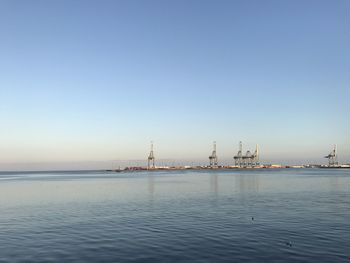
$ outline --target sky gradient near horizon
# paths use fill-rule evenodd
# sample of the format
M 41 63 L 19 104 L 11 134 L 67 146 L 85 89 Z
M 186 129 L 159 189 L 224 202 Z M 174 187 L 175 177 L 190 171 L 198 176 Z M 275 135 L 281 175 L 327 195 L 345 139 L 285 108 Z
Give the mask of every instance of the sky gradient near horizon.
M 83 170 L 86 162 L 108 162 L 112 160 L 144 159 L 148 154 L 150 141 L 155 140 L 156 157 L 166 159 L 206 160 L 211 151 L 212 141 L 217 140 L 219 158 L 230 159 L 238 151 L 238 141 L 243 140 L 245 148 L 253 150 L 257 142 L 260 146 L 263 159 L 269 161 L 313 160 L 323 162 L 322 156 L 328 154 L 333 144 L 337 144 L 341 161 L 350 163 L 350 103 L 350 1 L 341 0 L 331 1 L 184 1 L 12 1 L 0 1 L 0 116 L 1 120 L 0 139 L 0 170 L 7 166 L 26 168 L 20 163 L 55 163 L 63 169 L 71 162 L 81 163 Z

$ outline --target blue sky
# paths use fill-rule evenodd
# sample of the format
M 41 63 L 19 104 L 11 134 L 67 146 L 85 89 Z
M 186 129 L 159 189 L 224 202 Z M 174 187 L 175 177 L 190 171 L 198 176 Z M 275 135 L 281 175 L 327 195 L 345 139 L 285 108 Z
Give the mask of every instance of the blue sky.
M 26 163 L 59 163 L 63 167 L 69 162 L 105 162 L 120 160 L 144 159 L 148 152 L 150 139 L 155 141 L 157 157 L 192 160 L 201 159 L 206 160 L 211 150 L 213 140 L 217 140 L 219 156 L 222 160 L 231 158 L 237 150 L 240 139 L 252 150 L 257 142 L 261 147 L 262 157 L 267 161 L 318 160 L 330 150 L 332 144 L 337 143 L 341 157 L 346 162 L 350 162 L 349 120 L 350 48 L 350 1 L 138 1 L 0 1 L 0 92 L 1 98 L 0 165 Z

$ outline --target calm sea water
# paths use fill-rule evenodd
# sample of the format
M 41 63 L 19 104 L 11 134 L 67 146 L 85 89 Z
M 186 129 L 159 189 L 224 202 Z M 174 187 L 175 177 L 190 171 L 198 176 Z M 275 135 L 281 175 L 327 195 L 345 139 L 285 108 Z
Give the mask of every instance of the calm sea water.
M 350 170 L 306 169 L 287 169 L 289 170 L 206 171 L 111 173 L 85 172 L 39 173 L 0 173 L 0 262 L 209 262 L 350 262 Z

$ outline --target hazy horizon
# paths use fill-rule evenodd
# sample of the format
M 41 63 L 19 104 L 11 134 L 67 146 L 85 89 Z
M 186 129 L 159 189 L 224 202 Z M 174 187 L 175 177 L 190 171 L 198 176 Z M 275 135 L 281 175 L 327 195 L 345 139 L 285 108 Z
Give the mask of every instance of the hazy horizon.
M 350 1 L 163 1 L 82 1 L 15 1 L 0 2 L 0 67 L 2 74 L 0 81 L 0 116 L 1 120 L 0 141 L 0 170 L 57 169 L 89 169 L 115 165 L 122 160 L 146 160 L 150 141 L 154 139 L 156 158 L 191 162 L 195 160 L 207 161 L 212 149 L 212 141 L 217 140 L 219 160 L 231 160 L 238 150 L 238 141 L 243 141 L 243 149 L 253 151 L 257 143 L 261 148 L 261 159 L 267 162 L 287 164 L 326 163 L 325 157 L 337 143 L 340 163 L 350 163 L 350 124 L 348 120 L 350 89 L 350 28 Z

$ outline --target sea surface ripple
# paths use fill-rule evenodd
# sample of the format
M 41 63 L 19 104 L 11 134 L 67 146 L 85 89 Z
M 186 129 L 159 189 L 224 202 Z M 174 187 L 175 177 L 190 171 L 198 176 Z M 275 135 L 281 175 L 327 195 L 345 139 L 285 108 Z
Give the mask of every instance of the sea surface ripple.
M 350 262 L 350 170 L 314 169 L 276 169 L 272 170 L 245 170 L 145 172 L 124 173 L 88 172 L 0 173 L 0 262 L 275 262 Z

